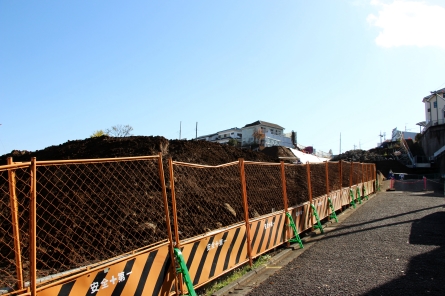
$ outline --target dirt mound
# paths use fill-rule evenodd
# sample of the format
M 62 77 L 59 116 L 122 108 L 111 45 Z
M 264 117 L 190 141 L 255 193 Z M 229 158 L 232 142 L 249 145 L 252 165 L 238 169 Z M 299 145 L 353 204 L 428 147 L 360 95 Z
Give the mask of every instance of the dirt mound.
M 30 161 L 31 157 L 35 157 L 39 160 L 53 160 L 84 159 L 107 158 L 155 155 L 162 151 L 164 160 L 170 157 L 175 161 L 178 161 L 201 164 L 212 165 L 218 165 L 238 160 L 239 158 L 243 158 L 248 161 L 277 162 L 278 159 L 267 155 L 263 153 L 205 141 L 167 140 L 166 138 L 158 136 L 136 136 L 121 138 L 102 136 L 104 137 L 89 138 L 82 140 L 69 141 L 65 143 L 32 152 L 15 150 L 8 154 L 0 156 L 0 165 L 7 164 L 7 157 L 13 157 L 13 161 Z
M 346 151 L 345 153 L 335 156 L 330 160 L 333 161 L 337 161 L 341 160 L 345 161 L 362 162 L 366 162 L 366 163 L 386 160 L 386 157 L 380 154 L 364 150 L 349 150 L 351 151 Z
M 389 171 L 391 170 L 394 172 L 411 174 L 415 175 L 430 174 L 435 173 L 438 169 L 434 167 L 430 168 L 409 168 L 397 160 L 393 154 L 393 148 L 388 148 L 378 148 L 372 149 L 368 151 L 362 150 L 351 150 L 339 155 L 335 156 L 331 161 L 340 161 L 338 160 L 348 161 L 370 163 L 376 163 L 376 169 L 381 172 L 384 176 L 388 176 Z M 411 139 L 411 141 L 406 141 L 414 146 L 411 147 L 416 147 L 418 155 L 422 155 L 422 149 L 413 144 Z
M 268 147 L 264 148 L 261 152 L 275 159 L 279 159 L 281 156 L 285 161 L 290 162 L 294 162 L 296 159 L 295 155 L 287 148 L 282 146 L 271 146 L 273 147 Z

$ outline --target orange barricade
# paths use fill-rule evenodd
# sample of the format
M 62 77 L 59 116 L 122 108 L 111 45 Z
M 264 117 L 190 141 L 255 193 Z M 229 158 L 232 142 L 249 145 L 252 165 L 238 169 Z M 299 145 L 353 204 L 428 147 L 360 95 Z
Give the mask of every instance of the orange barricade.
M 356 200 L 356 187 L 362 193 L 372 194 L 375 190 L 376 171 L 374 164 L 340 162 L 297 165 L 293 164 L 246 162 L 242 160 L 218 166 L 197 165 L 169 160 L 168 173 L 164 174 L 162 155 L 154 156 L 106 159 L 57 161 L 38 161 L 34 158 L 28 163 L 14 163 L 10 158 L 7 166 L 0 166 L 0 267 L 0 291 L 9 295 L 104 295 L 130 295 L 134 294 L 165 295 L 187 292 L 180 275 L 176 273 L 176 263 L 173 259 L 173 247 L 179 248 L 184 256 L 194 287 L 199 287 L 246 263 L 252 264 L 253 259 L 286 242 L 293 237 L 286 212 L 292 214 L 298 233 L 312 228 L 315 221 L 310 203 L 314 205 L 321 220 L 332 214 L 328 201 L 329 196 L 336 212 L 351 203 L 350 190 Z

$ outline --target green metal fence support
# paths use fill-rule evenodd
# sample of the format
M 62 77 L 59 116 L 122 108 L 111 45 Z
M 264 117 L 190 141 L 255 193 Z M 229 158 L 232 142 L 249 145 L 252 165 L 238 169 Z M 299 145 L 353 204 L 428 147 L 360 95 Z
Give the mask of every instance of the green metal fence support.
M 335 219 L 336 222 L 338 222 L 338 219 L 335 211 L 333 205 L 331 198 L 328 198 L 329 205 L 331 210 L 330 219 Z
M 349 203 L 353 206 L 354 210 L 356 207 L 355 200 L 352 189 L 350 189 L 350 191 L 351 203 Z
M 312 204 L 311 203 L 311 207 L 313 211 L 313 215 L 314 215 L 317 221 L 317 224 L 313 226 L 315 227 L 313 228 L 319 229 L 322 234 L 324 233 L 321 223 L 319 218 L 318 213 L 314 205 Z
M 177 261 L 180 267 L 176 269 L 178 273 L 182 273 L 183 274 L 183 278 L 188 291 L 188 295 L 195 296 L 197 296 L 193 286 L 193 282 L 190 277 L 184 258 L 181 251 L 177 248 L 174 248 L 174 253 Z
M 357 185 L 356 191 L 357 199 L 360 205 L 361 204 L 362 204 L 361 196 L 359 187 Z
M 300 247 L 300 248 L 304 248 L 302 241 L 300 237 L 296 228 L 296 226 L 292 217 L 290 213 L 288 212 L 286 212 L 286 216 L 288 217 L 289 221 L 289 225 L 291 226 L 295 237 L 290 239 L 289 242 L 294 243 L 298 242 Z
M 369 201 L 368 196 L 366 191 L 366 187 L 364 185 L 363 190 L 364 199 L 365 197 L 367 201 L 368 199 Z

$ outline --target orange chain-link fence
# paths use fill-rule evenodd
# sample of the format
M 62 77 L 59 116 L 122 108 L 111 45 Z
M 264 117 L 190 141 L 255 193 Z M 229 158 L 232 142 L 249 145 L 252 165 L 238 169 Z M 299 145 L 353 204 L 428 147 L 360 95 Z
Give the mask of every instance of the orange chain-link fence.
M 327 162 L 328 166 L 328 170 L 329 174 L 328 173 L 329 179 L 329 190 L 330 192 L 338 190 L 340 190 L 342 186 L 341 185 L 340 165 L 340 162 Z
M 281 211 L 284 209 L 283 190 L 282 186 L 281 169 L 281 164 L 245 162 L 245 172 L 246 180 L 247 198 L 249 217 L 252 218 L 257 217 L 277 211 Z
M 172 208 L 176 210 L 176 215 L 179 239 L 185 239 L 223 227 L 244 221 L 242 193 L 242 189 L 240 183 L 240 170 L 238 162 L 231 163 L 220 166 L 215 166 L 195 165 L 178 162 L 171 162 L 170 171 L 174 183 L 170 183 L 170 186 L 174 186 L 173 196 L 175 203 Z
M 160 156 L 130 158 L 68 161 L 47 161 L 8 165 L 0 167 L 0 288 L 4 292 L 20 291 L 29 286 L 45 283 L 93 265 L 142 248 L 164 242 L 168 239 L 166 223 L 165 196 L 161 160 Z
M 326 193 L 327 184 L 326 181 L 326 174 L 325 163 L 319 163 L 315 164 L 310 164 L 311 179 L 312 191 L 312 196 L 313 198 L 327 194 Z
M 309 197 L 307 177 L 307 169 L 306 164 L 294 165 L 286 164 L 285 168 L 286 188 L 288 201 L 288 206 L 291 207 L 296 206 L 305 202 L 309 201 Z
M 208 166 L 169 161 L 169 191 L 171 195 L 167 206 L 166 191 L 161 155 L 131 158 L 63 161 L 33 161 L 29 163 L 18 163 L 0 167 L 0 289 L 7 291 L 22 291 L 34 281 L 41 285 L 132 252 L 165 242 L 170 239 L 170 221 L 168 207 L 172 210 L 173 227 L 177 242 L 232 225 L 245 222 L 247 226 L 250 219 L 284 210 L 286 206 L 293 207 L 332 191 L 375 178 L 375 166 L 344 162 L 300 165 L 279 163 L 260 163 L 239 161 L 218 166 Z
M 29 282 L 30 278 L 29 267 L 30 267 L 29 254 L 29 199 L 31 179 L 31 174 L 29 164 L 11 164 L 0 169 L 0 221 L 0 288 L 6 291 L 19 291 L 25 289 L 25 282 Z
M 144 158 L 75 162 L 41 162 L 37 164 L 37 199 L 36 203 L 37 249 L 37 274 L 39 278 L 103 261 L 168 239 L 162 192 L 163 188 L 159 178 L 158 157 Z

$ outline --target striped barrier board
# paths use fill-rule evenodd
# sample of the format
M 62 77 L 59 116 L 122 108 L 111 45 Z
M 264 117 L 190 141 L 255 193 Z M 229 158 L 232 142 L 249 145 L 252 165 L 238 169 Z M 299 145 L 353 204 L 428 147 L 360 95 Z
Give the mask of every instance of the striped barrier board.
M 346 187 L 342 189 L 341 194 L 341 198 L 342 206 L 349 205 L 350 201 L 349 191 L 349 187 Z
M 278 212 L 278 213 L 257 219 L 253 220 L 250 224 L 251 243 L 252 257 L 254 258 L 262 254 L 275 247 L 284 243 L 286 236 L 286 220 L 284 212 Z
M 318 213 L 320 220 L 321 220 L 329 216 L 330 212 L 329 204 L 327 198 L 328 198 L 327 195 L 323 195 L 325 196 L 319 197 L 313 200 L 313 203 Z M 313 215 L 313 222 L 316 223 L 315 215 Z
M 358 185 L 353 185 L 352 187 L 351 185 L 352 195 L 355 201 L 357 198 L 356 190 L 357 186 Z
M 337 190 L 330 193 L 330 197 L 333 204 L 334 210 L 336 211 L 340 209 L 341 209 L 342 205 L 342 198 L 341 196 L 342 192 L 341 190 Z
M 311 208 L 309 204 L 309 202 L 307 202 L 303 204 L 294 208 L 290 209 L 292 217 L 296 226 L 298 233 L 300 233 L 310 228 L 311 228 L 312 225 L 310 221 L 310 216 L 311 218 L 310 212 L 309 212 Z
M 206 283 L 235 268 L 248 261 L 247 243 L 246 236 L 246 228 L 244 224 L 239 225 L 227 230 L 224 230 L 207 235 L 205 237 L 195 238 L 188 241 L 182 241 L 180 248 L 186 262 L 187 267 L 195 288 L 201 286 Z
M 37 290 L 37 295 L 42 296 L 69 296 L 86 295 L 105 296 L 110 295 L 114 296 L 123 295 L 168 295 L 174 283 L 175 275 L 170 256 L 168 243 L 148 250 L 142 253 L 128 258 L 117 263 L 109 263 L 82 273 L 77 277 L 57 285 L 46 288 L 41 286 Z

